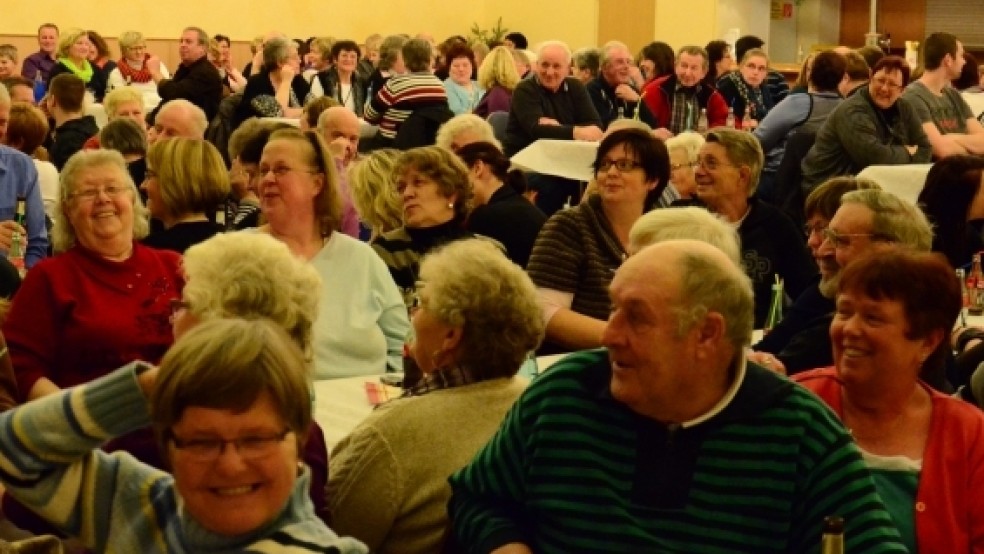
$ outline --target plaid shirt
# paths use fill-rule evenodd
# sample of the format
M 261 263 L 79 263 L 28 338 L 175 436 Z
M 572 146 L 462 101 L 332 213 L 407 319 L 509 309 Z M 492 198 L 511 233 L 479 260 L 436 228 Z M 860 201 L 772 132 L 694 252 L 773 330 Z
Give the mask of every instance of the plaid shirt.
M 695 87 L 684 87 L 678 82 L 675 87 L 673 94 L 671 118 L 669 129 L 675 135 L 688 130 L 694 130 L 697 125 L 697 120 L 700 108 L 697 100 Z
M 432 372 L 424 374 L 420 381 L 412 387 L 404 391 L 401 397 L 420 396 L 436 390 L 448 389 L 462 386 L 477 382 L 468 371 L 458 366 L 452 366 L 439 369 Z

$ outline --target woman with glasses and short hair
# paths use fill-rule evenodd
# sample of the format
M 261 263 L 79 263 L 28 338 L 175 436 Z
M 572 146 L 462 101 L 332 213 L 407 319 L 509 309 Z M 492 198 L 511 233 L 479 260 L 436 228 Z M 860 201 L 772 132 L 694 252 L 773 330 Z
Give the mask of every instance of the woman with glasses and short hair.
M 803 188 L 810 189 L 831 177 L 842 175 L 855 175 L 870 165 L 895 165 L 930 162 L 932 148 L 918 117 L 909 102 L 898 102 L 910 78 L 910 68 L 905 60 L 897 56 L 885 56 L 872 68 L 872 77 L 868 84 L 849 96 L 832 111 L 818 131 L 815 143 L 802 162 Z
M 402 371 L 403 344 L 410 326 L 404 302 L 386 266 L 368 245 L 340 232 L 342 203 L 338 191 L 339 178 L 335 164 L 322 140 L 316 132 L 284 129 L 273 132 L 263 148 L 255 182 L 265 223 L 257 229 L 286 243 L 294 254 L 310 262 L 322 277 L 322 299 L 314 329 L 314 379 L 324 379 L 364 375 L 376 375 L 389 371 Z
M 170 75 L 166 67 L 157 56 L 147 52 L 144 36 L 139 31 L 126 31 L 119 36 L 119 44 L 121 52 L 121 57 L 114 68 L 108 73 L 107 92 L 129 86 L 143 94 L 145 110 L 152 111 L 160 103 L 161 99 L 157 91 L 157 85 L 152 76 L 148 66 L 157 67 L 163 79 L 169 79 Z
M 165 356 L 158 370 L 138 361 L 95 381 L 0 415 L 0 458 L 9 470 L 3 473 L 5 491 L 93 551 L 146 552 L 272 552 L 276 551 L 362 553 L 368 551 L 358 540 L 338 537 L 316 516 L 307 495 L 311 471 L 300 463 L 302 447 L 313 417 L 307 361 L 300 349 L 277 324 L 266 320 L 221 319 L 204 323 L 187 333 Z M 105 440 L 152 424 L 171 472 L 162 471 L 121 453 L 107 454 L 98 448 Z
M 747 130 L 753 130 L 777 102 L 773 97 L 767 84 L 769 58 L 765 51 L 758 48 L 754 48 L 744 53 L 736 71 L 729 72 L 720 77 L 717 83 L 717 89 L 732 109 L 735 116 L 736 127 Z
M 588 195 L 579 205 L 556 213 L 547 220 L 535 241 L 527 269 L 537 288 L 546 328 L 546 339 L 542 352 L 560 352 L 601 346 L 601 334 L 610 310 L 608 287 L 614 272 L 627 256 L 630 227 L 646 212 L 654 208 L 669 180 L 670 166 L 668 153 L 663 143 L 640 129 L 625 129 L 611 133 L 600 143 L 594 165 L 597 185 L 596 193 Z

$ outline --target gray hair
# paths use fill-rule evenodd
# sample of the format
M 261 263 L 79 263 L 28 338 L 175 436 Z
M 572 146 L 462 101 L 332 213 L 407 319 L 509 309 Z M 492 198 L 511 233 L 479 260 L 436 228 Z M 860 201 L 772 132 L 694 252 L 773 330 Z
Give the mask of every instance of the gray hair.
M 71 157 L 61 171 L 59 177 L 59 206 L 55 211 L 52 232 L 53 249 L 57 252 L 64 252 L 76 244 L 75 231 L 66 214 L 67 205 L 75 190 L 81 172 L 94 167 L 113 167 L 119 171 L 125 185 L 131 189 L 131 194 L 133 213 L 133 239 L 138 240 L 144 238 L 149 232 L 149 212 L 144 206 L 137 191 L 122 154 L 114 150 L 98 149 L 79 151 Z
M 481 137 L 480 141 L 492 143 L 501 150 L 502 147 L 499 141 L 495 138 L 493 130 L 488 121 L 476 115 L 469 113 L 456 115 L 442 124 L 437 133 L 435 140 L 435 145 L 443 148 L 450 149 L 454 138 L 460 133 L 467 131 L 472 131 L 476 133 Z
M 381 70 L 387 71 L 391 69 L 401 51 L 403 46 L 410 38 L 406 35 L 389 35 L 383 40 L 379 48 L 380 56 L 377 67 Z
M 611 61 L 612 52 L 617 49 L 623 49 L 631 58 L 631 53 L 628 47 L 625 43 L 616 40 L 612 40 L 604 44 L 601 49 L 600 64 L 603 67 Z
M 918 251 L 931 251 L 933 235 L 932 228 L 927 218 L 920 208 L 887 191 L 876 189 L 862 189 L 845 193 L 841 198 L 841 205 L 852 203 L 862 205 L 873 211 L 872 233 L 878 238 L 900 244 Z
M 670 240 L 687 239 L 696 240 L 710 244 L 725 253 L 737 266 L 741 267 L 741 254 L 740 239 L 736 229 L 704 208 L 693 206 L 688 207 L 674 207 L 650 211 L 639 218 L 630 229 L 630 252 L 636 252 L 649 245 Z
M 288 39 L 281 37 L 275 37 L 267 41 L 263 47 L 263 68 L 268 71 L 272 71 L 277 69 L 281 63 L 285 62 L 290 57 L 290 49 L 293 43 Z
M 554 47 L 559 48 L 565 53 L 568 63 L 572 62 L 572 54 L 571 50 L 567 44 L 558 40 L 549 40 L 540 44 L 536 53 L 537 61 L 543 57 L 543 53 L 546 49 Z
M 722 264 L 705 252 L 695 249 L 681 252 L 677 270 L 680 277 L 681 297 L 674 309 L 678 314 L 680 336 L 690 330 L 710 312 L 720 313 L 725 319 L 725 334 L 737 350 L 750 345 L 754 326 L 754 294 L 751 281 L 738 264 Z
M 203 138 L 208 126 L 208 120 L 204 111 L 198 106 L 186 99 L 180 98 L 176 98 L 165 103 L 160 109 L 157 116 L 159 118 L 161 114 L 167 111 L 180 108 L 185 110 L 186 113 L 191 119 L 199 136 Z
M 665 143 L 667 150 L 671 152 L 676 149 L 681 149 L 685 151 L 687 155 L 687 159 L 692 162 L 696 162 L 701 148 L 705 142 L 703 135 L 690 131 L 685 131 L 666 140 Z
M 537 302 L 535 286 L 524 270 L 510 261 L 496 245 L 486 239 L 469 239 L 455 241 L 425 256 L 420 267 L 420 276 L 425 288 L 424 308 L 445 324 L 462 329 L 462 336 L 455 360 L 481 378 L 509 377 L 515 375 L 527 354 L 539 346 L 544 334 L 544 322 Z
M 183 265 L 186 281 L 183 296 L 191 313 L 203 320 L 233 318 L 270 319 L 286 331 L 310 360 L 313 352 L 312 339 L 312 326 L 317 317 L 321 291 L 321 279 L 314 267 L 293 255 L 284 243 L 266 233 L 222 233 L 189 248 L 184 254 Z
M 725 127 L 716 127 L 706 134 L 705 141 L 709 143 L 716 143 L 721 145 L 725 150 L 730 162 L 736 166 L 745 166 L 749 168 L 750 174 L 748 196 L 751 197 L 755 193 L 764 163 L 764 154 L 759 140 L 751 133 Z

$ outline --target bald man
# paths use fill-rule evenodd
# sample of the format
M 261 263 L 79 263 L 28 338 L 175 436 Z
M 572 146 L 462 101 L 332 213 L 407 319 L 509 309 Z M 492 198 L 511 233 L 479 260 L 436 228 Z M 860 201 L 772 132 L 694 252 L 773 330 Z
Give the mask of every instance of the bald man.
M 611 285 L 612 310 L 602 338 L 607 350 L 586 351 L 567 357 L 535 380 L 506 417 L 499 431 L 470 464 L 450 478 L 453 494 L 449 507 L 454 545 L 468 551 L 526 554 L 533 552 L 685 552 L 781 553 L 816 552 L 825 515 L 836 514 L 844 518 L 847 552 L 906 552 L 859 453 L 840 421 L 814 395 L 759 366 L 746 362 L 743 351 L 751 339 L 754 301 L 750 280 L 733 260 L 712 245 L 694 240 L 670 240 L 646 247 L 619 266 Z
M 328 146 L 333 156 L 340 160 L 345 168 L 357 157 L 360 137 L 360 122 L 357 116 L 348 108 L 341 106 L 335 106 L 327 109 L 319 116 L 318 125 L 318 131 Z
M 185 99 L 176 99 L 166 103 L 160 109 L 154 121 L 153 132 L 149 133 L 148 140 L 151 144 L 163 138 L 180 137 L 204 140 L 208 122 L 204 111 L 196 105 Z

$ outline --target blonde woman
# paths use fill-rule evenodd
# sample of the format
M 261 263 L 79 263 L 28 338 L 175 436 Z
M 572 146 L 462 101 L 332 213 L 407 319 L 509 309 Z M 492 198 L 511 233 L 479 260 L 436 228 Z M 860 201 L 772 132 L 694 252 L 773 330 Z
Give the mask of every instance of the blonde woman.
M 513 55 L 513 51 L 503 45 L 494 49 L 485 57 L 478 70 L 478 85 L 486 91 L 473 113 L 481 117 L 487 117 L 491 113 L 497 111 L 510 111 L 512 91 L 520 81 L 520 76 Z
M 462 114 L 453 117 L 440 127 L 435 138 L 435 145 L 456 152 L 466 145 L 477 142 L 488 142 L 493 144 L 501 150 L 501 143 L 495 138 L 493 128 L 489 122 L 475 114 Z
M 158 141 L 148 150 L 146 177 L 140 188 L 147 193 L 147 206 L 152 216 L 163 224 L 163 230 L 153 232 L 143 240 L 144 245 L 183 253 L 188 247 L 208 239 L 223 230 L 210 218 L 230 193 L 229 177 L 220 153 L 212 144 L 205 141 L 185 138 L 170 138 Z
M 63 73 L 72 73 L 84 81 L 87 89 L 93 96 L 96 102 L 101 102 L 106 89 L 106 75 L 89 62 L 88 55 L 93 46 L 86 31 L 81 29 L 68 29 L 61 35 L 56 53 L 57 62 L 52 69 L 49 75 L 48 84 L 56 76 Z
M 395 149 L 379 149 L 349 167 L 348 180 L 352 195 L 352 199 L 361 221 L 369 225 L 371 229 L 371 240 L 402 226 L 402 200 L 397 192 L 393 170 L 397 159 L 401 152 Z
M 121 53 L 121 57 L 116 66 L 108 75 L 107 92 L 127 87 L 131 87 L 143 94 L 145 108 L 152 110 L 160 103 L 161 99 L 157 91 L 157 86 L 148 68 L 152 65 L 158 68 L 163 78 L 171 78 L 168 70 L 158 57 L 147 52 L 146 44 L 143 34 L 137 31 L 126 31 L 120 35 L 119 42 Z

